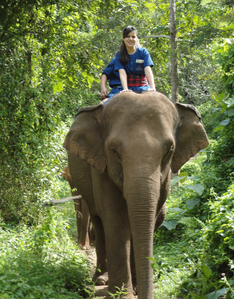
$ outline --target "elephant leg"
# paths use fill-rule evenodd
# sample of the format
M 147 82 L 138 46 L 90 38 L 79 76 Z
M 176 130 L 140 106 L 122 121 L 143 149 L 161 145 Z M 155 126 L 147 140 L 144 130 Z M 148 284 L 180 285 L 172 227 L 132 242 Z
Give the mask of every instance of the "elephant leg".
M 82 225 L 82 221 L 81 204 L 81 199 L 75 199 L 74 202 L 76 218 L 77 226 L 77 239 L 79 245 L 80 243 L 80 234 Z M 72 194 L 73 196 L 78 195 L 73 192 Z
M 90 219 L 88 207 L 84 200 L 80 199 L 75 199 L 74 202 L 76 217 L 77 222 L 78 242 L 81 245 L 85 247 L 89 247 L 90 246 L 88 230 L 89 229 Z M 75 189 L 75 185 L 72 179 L 69 168 L 67 165 L 63 170 L 61 174 L 68 182 L 70 186 L 71 190 Z M 79 195 L 78 191 L 73 191 L 71 195 L 75 196 Z
M 94 245 L 95 243 L 95 234 L 93 226 L 91 221 L 90 220 L 89 227 L 89 235 L 90 245 Z
M 88 229 L 89 231 L 90 217 L 89 210 L 87 205 L 85 201 L 82 198 L 81 203 L 81 207 L 82 219 L 81 224 L 80 231 L 78 231 L 80 242 L 81 245 L 87 248 L 91 247 L 90 246 L 89 234 Z
M 131 272 L 130 263 L 130 254 L 131 232 L 126 202 L 121 192 L 104 173 L 101 175 L 97 175 L 95 180 L 93 182 L 93 188 L 95 196 L 95 202 L 97 207 L 97 211 L 101 218 L 105 232 L 107 263 L 109 279 L 108 287 L 108 291 L 113 294 L 116 292 L 116 287 L 120 288 L 124 287 L 128 293 L 125 298 L 131 299 L 134 298 L 133 293 Z M 109 295 L 105 298 L 111 298 Z
M 95 240 L 97 259 L 97 266 L 96 271 L 93 277 L 93 282 L 94 280 L 96 285 L 106 285 L 108 282 L 107 264 L 106 255 L 105 236 L 103 227 L 101 219 L 97 216 L 92 216 L 92 222 L 94 227 L 95 235 Z
M 127 292 L 125 299 L 133 299 L 132 271 L 130 262 L 131 238 L 130 227 L 128 217 L 128 215 L 121 217 L 117 222 L 115 218 L 118 213 L 121 212 L 116 209 L 113 209 L 113 213 L 110 213 L 109 218 L 104 219 L 106 220 L 104 225 L 105 229 L 105 236 L 108 241 L 106 244 L 107 256 L 108 274 L 109 276 L 108 291 L 113 294 L 117 291 L 116 286 L 120 289 L 123 287 Z M 125 210 L 127 215 L 127 209 L 121 209 L 122 211 Z M 106 299 L 108 299 L 113 297 L 107 296 Z
M 87 248 L 90 246 L 88 228 L 89 230 L 90 217 L 88 207 L 86 203 L 83 199 L 75 199 L 74 201 L 76 217 L 77 222 L 78 242 L 82 247 Z M 73 196 L 78 195 L 79 195 L 78 192 L 73 192 Z
M 70 174 L 72 179 L 73 184 L 73 188 L 76 188 L 76 193 L 83 196 L 82 197 L 84 201 L 88 207 L 89 212 L 92 219 L 94 228 L 98 233 L 99 236 L 97 242 L 99 248 L 104 247 L 99 252 L 105 251 L 105 241 L 103 229 L 100 219 L 97 216 L 96 206 L 94 200 L 93 192 L 92 183 L 91 169 L 89 164 L 84 160 L 80 158 L 72 153 L 68 151 L 68 158 Z M 82 213 L 81 201 L 77 203 L 79 204 L 75 206 L 78 223 L 78 232 L 82 232 L 82 218 L 77 216 Z M 101 268 L 101 272 L 104 273 L 107 271 L 106 260 L 106 254 L 104 253 L 105 258 L 98 258 L 98 262 Z M 87 220 L 87 226 L 88 228 L 91 222 Z M 83 211 L 85 215 L 89 214 Z M 97 225 L 97 228 L 94 226 Z M 87 231 L 88 229 L 84 230 Z

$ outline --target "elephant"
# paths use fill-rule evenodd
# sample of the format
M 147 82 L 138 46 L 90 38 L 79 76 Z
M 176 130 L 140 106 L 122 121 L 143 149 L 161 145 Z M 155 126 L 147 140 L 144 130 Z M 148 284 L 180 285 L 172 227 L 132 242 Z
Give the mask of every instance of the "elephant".
M 153 256 L 153 237 L 155 228 L 159 227 L 165 217 L 165 204 L 170 188 L 170 176 L 171 170 L 175 173 L 194 155 L 209 144 L 208 138 L 202 123 L 200 114 L 195 107 L 172 102 L 160 92 L 151 91 L 141 94 L 133 93 L 121 93 L 112 98 L 106 105 L 100 104 L 93 106 L 80 108 L 70 129 L 66 136 L 63 146 L 67 149 L 69 167 L 72 179 L 78 191 L 87 203 L 95 231 L 97 259 L 97 265 L 100 269 L 100 274 L 96 273 L 94 277 L 108 272 L 108 291 L 112 294 L 116 292 L 116 287 L 125 287 L 127 295 L 122 298 L 133 299 L 135 286 L 139 299 L 153 299 L 153 273 L 150 260 Z M 106 299 L 111 297 L 107 294 Z
M 78 239 L 77 237 L 78 243 L 83 247 L 81 248 L 86 249 L 90 248 L 91 244 L 93 244 L 95 239 L 94 233 L 90 219 L 90 216 L 87 204 L 86 203 L 83 199 L 74 199 L 75 211 L 76 215 L 77 227 Z M 68 182 L 70 186 L 72 193 L 73 196 L 79 195 L 77 191 L 78 190 L 72 190 L 76 188 L 75 187 L 70 174 L 69 167 L 65 166 L 61 174 Z

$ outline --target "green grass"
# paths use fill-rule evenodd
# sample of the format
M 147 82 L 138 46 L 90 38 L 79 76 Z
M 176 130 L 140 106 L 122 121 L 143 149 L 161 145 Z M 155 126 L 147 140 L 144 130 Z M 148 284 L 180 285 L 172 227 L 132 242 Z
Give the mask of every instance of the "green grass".
M 154 261 L 152 265 L 154 272 L 154 284 L 155 288 L 154 293 L 154 299 L 162 299 L 160 298 L 169 299 L 176 299 L 181 298 L 181 285 L 194 271 L 194 263 L 191 261 L 186 253 L 188 244 L 187 245 L 187 240 L 183 242 L 177 240 L 177 241 L 165 244 L 165 245 L 160 244 L 154 246 Z
M 214 190 L 217 184 L 217 176 L 216 169 L 205 165 L 204 153 L 184 165 L 182 171 L 187 172 L 188 176 L 185 180 L 182 175 L 179 187 L 174 187 L 167 201 L 167 214 L 165 223 L 159 228 L 154 237 L 154 257 L 152 261 L 152 265 L 154 272 L 154 282 L 155 288 L 154 295 L 154 299 L 222 299 L 234 299 L 234 267 L 233 254 L 234 250 L 233 231 L 234 216 L 233 211 L 234 183 L 230 184 L 227 191 L 216 193 Z M 225 176 L 234 176 L 227 171 Z
M 0 298 L 18 299 L 21 298 L 48 298 L 52 299 L 63 298 L 92 298 L 93 290 L 94 287 L 90 277 L 90 269 L 89 264 L 86 258 L 82 253 L 78 252 L 78 248 L 75 242 L 69 235 L 69 222 L 63 219 L 63 213 L 59 212 L 54 208 L 49 208 L 47 217 L 36 227 L 28 227 L 24 225 L 20 225 L 14 228 L 1 222 L 0 231 L 0 241 L 1 245 L 0 252 Z

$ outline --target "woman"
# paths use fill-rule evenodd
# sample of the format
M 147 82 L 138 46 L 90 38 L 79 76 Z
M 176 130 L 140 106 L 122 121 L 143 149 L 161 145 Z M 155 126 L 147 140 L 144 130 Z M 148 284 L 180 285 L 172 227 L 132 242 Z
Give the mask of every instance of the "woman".
M 120 78 L 123 89 L 124 90 L 120 92 L 131 91 L 137 92 L 150 91 L 156 91 L 152 70 L 153 62 L 148 51 L 144 48 L 140 47 L 136 28 L 132 26 L 127 26 L 123 32 L 123 40 L 119 51 L 116 56 L 115 65 L 114 71 L 119 71 Z
M 106 95 L 108 98 L 108 100 L 101 101 L 105 104 L 116 94 L 120 92 L 133 91 L 138 93 L 146 91 L 156 91 L 153 75 L 151 68 L 154 65 L 149 53 L 145 48 L 141 48 L 139 42 L 137 35 L 137 31 L 135 27 L 131 26 L 127 26 L 123 32 L 123 40 L 120 49 L 116 56 L 112 62 L 113 67 L 112 71 L 114 76 L 119 75 L 118 81 L 120 84 L 115 86 L 108 95 L 104 87 L 106 82 L 106 75 L 105 71 L 108 67 L 104 70 L 101 81 L 101 95 L 103 99 Z

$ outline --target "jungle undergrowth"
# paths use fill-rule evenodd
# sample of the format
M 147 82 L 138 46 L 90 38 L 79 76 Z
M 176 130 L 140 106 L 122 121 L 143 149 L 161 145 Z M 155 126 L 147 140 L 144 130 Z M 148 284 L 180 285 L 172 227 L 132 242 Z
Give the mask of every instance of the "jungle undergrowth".
M 154 282 L 155 286 L 154 297 L 156 299 L 164 298 L 167 299 L 184 299 L 188 298 L 203 299 L 234 298 L 234 258 L 233 260 L 234 246 L 233 226 L 234 220 L 233 210 L 234 188 L 232 177 L 233 168 L 229 166 L 229 173 L 225 161 L 218 165 L 218 171 L 226 174 L 225 185 L 218 185 L 220 178 L 216 168 L 209 162 L 210 158 L 210 150 L 213 146 L 211 141 L 211 147 L 200 153 L 200 156 L 185 164 L 181 170 L 181 174 L 172 181 L 173 188 L 167 200 L 167 216 L 164 222 L 155 234 L 154 241 L 154 256 L 152 260 L 152 265 L 154 273 Z M 180 180 L 180 187 L 174 184 Z
M 23 224 L 13 227 L 4 223 L 1 218 L 0 227 L 0 242 L 2 245 L 0 248 L 0 298 L 7 298 L 11 299 L 16 298 L 48 298 L 52 299 L 65 298 L 92 298 L 94 291 L 94 286 L 90 276 L 90 266 L 86 256 L 79 251 L 75 241 L 69 236 L 69 221 L 63 219 L 64 214 L 55 208 L 49 208 L 47 215 L 37 226 L 30 227 Z

